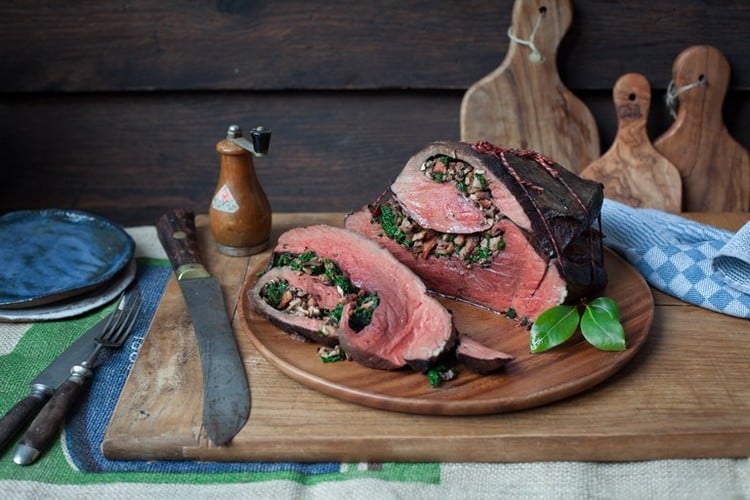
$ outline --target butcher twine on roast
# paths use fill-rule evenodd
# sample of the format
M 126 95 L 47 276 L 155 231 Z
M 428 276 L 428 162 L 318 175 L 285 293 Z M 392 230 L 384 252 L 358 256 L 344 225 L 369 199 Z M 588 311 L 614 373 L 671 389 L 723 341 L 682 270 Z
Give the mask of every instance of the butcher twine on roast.
M 351 359 L 371 368 L 398 369 L 408 365 L 419 371 L 424 370 L 444 354 L 452 352 L 457 336 L 451 314 L 434 298 L 429 295 L 423 282 L 409 269 L 376 243 L 355 232 L 326 225 L 315 225 L 289 230 L 280 236 L 268 269 L 248 292 L 250 301 L 254 309 L 284 330 L 330 346 L 339 344 Z
M 530 321 L 546 309 L 564 302 L 573 302 L 603 288 L 606 283 L 599 218 L 603 197 L 603 185 L 583 179 L 537 152 L 502 149 L 488 143 L 436 142 L 414 155 L 387 191 L 373 203 L 346 217 L 345 227 L 363 234 L 381 244 L 423 279 L 428 288 L 438 293 Z

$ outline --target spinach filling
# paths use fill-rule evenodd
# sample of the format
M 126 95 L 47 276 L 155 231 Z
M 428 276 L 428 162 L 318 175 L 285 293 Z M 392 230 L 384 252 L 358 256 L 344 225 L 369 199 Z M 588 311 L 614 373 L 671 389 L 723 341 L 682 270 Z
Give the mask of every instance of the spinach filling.
M 408 250 L 417 258 L 436 258 L 458 256 L 467 268 L 473 265 L 488 266 L 505 248 L 505 242 L 501 231 L 497 231 L 494 227 L 484 232 L 464 235 L 458 234 L 444 233 L 423 228 L 406 214 L 395 199 L 389 199 L 380 204 L 369 206 L 372 214 L 371 222 L 379 224 L 383 230 L 383 234 Z
M 307 291 L 291 286 L 287 280 L 270 280 L 260 290 L 261 297 L 274 308 L 289 314 L 317 319 L 325 320 L 324 327 L 339 327 L 344 305 L 355 294 L 356 306 L 350 315 L 348 323 L 351 329 L 357 333 L 371 323 L 372 315 L 380 300 L 377 294 L 360 289 L 353 285 L 349 279 L 334 261 L 318 256 L 315 252 L 309 251 L 297 255 L 289 252 L 275 254 L 272 267 L 288 266 L 293 271 L 321 277 L 321 281 L 326 285 L 335 287 L 341 299 L 333 309 L 320 308 L 316 300 Z M 321 331 L 322 336 L 332 331 Z
M 420 169 L 428 178 L 437 183 L 453 182 L 457 190 L 477 207 L 492 227 L 484 232 L 464 235 L 444 233 L 423 228 L 408 216 L 393 198 L 370 207 L 372 214 L 372 222 L 380 225 L 384 235 L 406 248 L 416 257 L 450 257 L 456 254 L 468 268 L 474 265 L 487 266 L 506 248 L 502 232 L 495 228 L 495 224 L 504 216 L 493 203 L 491 190 L 483 171 L 475 168 L 460 160 L 444 155 L 437 155 L 426 160 Z

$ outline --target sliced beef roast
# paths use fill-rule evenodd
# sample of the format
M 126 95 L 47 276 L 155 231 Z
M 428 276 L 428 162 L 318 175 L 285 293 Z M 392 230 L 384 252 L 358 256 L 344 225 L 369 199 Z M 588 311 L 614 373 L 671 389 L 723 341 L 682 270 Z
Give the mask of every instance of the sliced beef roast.
M 456 358 L 470 369 L 480 374 L 490 373 L 498 370 L 514 359 L 511 355 L 491 348 L 481 343 L 466 335 L 459 335 L 458 345 L 456 351 Z
M 583 179 L 538 153 L 497 148 L 487 143 L 436 142 L 430 145 L 411 158 L 390 188 L 373 203 L 346 217 L 345 226 L 380 243 L 424 280 L 427 287 L 439 293 L 532 321 L 545 309 L 564 302 L 571 302 L 598 290 L 606 284 L 599 219 L 603 196 L 603 185 Z
M 277 326 L 285 330 L 301 335 L 310 340 L 330 346 L 338 345 L 338 323 L 336 308 L 342 300 L 342 296 L 335 286 L 331 286 L 330 281 L 324 280 L 325 276 L 315 276 L 292 269 L 287 265 L 270 268 L 260 277 L 251 291 L 250 300 L 257 312 L 261 313 Z
M 285 330 L 328 345 L 339 344 L 350 358 L 368 367 L 384 369 L 397 369 L 408 365 L 421 370 L 454 347 L 456 335 L 451 314 L 435 299 L 428 295 L 425 285 L 413 272 L 375 242 L 353 231 L 324 225 L 315 225 L 291 230 L 280 236 L 268 269 L 248 292 L 251 303 L 257 311 Z

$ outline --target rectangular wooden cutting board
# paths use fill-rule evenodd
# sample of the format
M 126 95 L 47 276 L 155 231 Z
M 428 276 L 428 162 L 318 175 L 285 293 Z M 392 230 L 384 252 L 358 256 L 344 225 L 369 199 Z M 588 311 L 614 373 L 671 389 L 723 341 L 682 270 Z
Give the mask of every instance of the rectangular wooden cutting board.
M 373 409 L 346 402 L 313 391 L 288 378 L 265 360 L 238 327 L 236 308 L 238 293 L 248 268 L 255 268 L 268 254 L 246 258 L 227 258 L 215 250 L 205 217 L 199 216 L 196 223 L 209 270 L 220 279 L 253 393 L 250 420 L 228 446 L 218 447 L 209 442 L 201 426 L 202 384 L 199 358 L 191 324 L 177 281 L 172 276 L 109 424 L 101 449 L 109 459 L 185 459 L 229 461 L 485 461 L 489 462 L 571 460 L 616 461 L 665 458 L 750 457 L 750 365 L 746 362 L 750 346 L 750 322 L 695 308 L 655 291 L 655 313 L 651 333 L 641 352 L 621 371 L 597 387 L 566 400 L 538 408 L 496 415 L 471 417 L 422 416 Z M 316 223 L 342 224 L 343 214 L 275 214 L 272 240 L 291 227 Z M 704 220 L 735 229 L 748 218 L 744 213 Z

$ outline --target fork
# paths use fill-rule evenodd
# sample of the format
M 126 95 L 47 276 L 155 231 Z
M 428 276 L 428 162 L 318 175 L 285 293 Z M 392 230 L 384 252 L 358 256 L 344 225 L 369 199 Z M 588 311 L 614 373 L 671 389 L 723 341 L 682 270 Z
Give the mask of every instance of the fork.
M 115 309 L 110 315 L 100 335 L 95 339 L 96 345 L 87 359 L 71 368 L 71 375 L 61 384 L 52 397 L 32 422 L 15 451 L 13 459 L 16 464 L 25 465 L 33 463 L 43 451 L 47 449 L 57 436 L 66 414 L 76 401 L 87 379 L 92 377 L 94 364 L 102 348 L 120 348 L 131 331 L 137 317 L 141 302 L 141 296 L 137 289 L 135 291 L 123 293 Z

